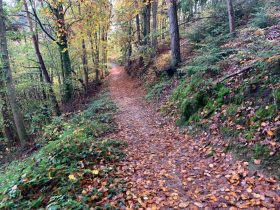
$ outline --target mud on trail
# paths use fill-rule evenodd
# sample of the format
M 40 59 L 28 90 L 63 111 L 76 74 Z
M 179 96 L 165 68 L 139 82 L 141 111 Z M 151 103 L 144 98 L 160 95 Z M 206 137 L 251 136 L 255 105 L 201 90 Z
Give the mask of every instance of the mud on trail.
M 116 102 L 120 109 L 116 117 L 116 121 L 119 127 L 118 132 L 114 133 L 111 138 L 121 139 L 127 143 L 125 151 L 127 157 L 121 164 L 121 170 L 124 171 L 125 177 L 128 183 L 127 193 L 121 196 L 125 199 L 126 209 L 197 209 L 209 207 L 207 209 L 220 208 L 229 208 L 233 209 L 247 208 L 280 209 L 280 188 L 275 179 L 266 176 L 258 172 L 252 172 L 248 170 L 248 163 L 240 161 L 234 160 L 231 154 L 225 154 L 223 149 L 216 149 L 214 154 L 209 155 L 211 151 L 208 142 L 213 138 L 206 133 L 204 138 L 193 139 L 180 133 L 178 129 L 160 115 L 152 105 L 145 102 L 144 97 L 145 92 L 137 80 L 130 78 L 126 73 L 123 68 L 115 65 L 107 79 L 112 97 Z

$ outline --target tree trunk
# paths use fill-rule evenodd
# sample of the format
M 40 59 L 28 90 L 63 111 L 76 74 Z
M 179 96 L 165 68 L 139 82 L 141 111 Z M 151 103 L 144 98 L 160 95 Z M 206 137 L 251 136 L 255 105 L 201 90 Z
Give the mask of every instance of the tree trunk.
M 90 36 L 91 51 L 92 57 L 92 61 L 94 66 L 95 72 L 95 79 L 97 83 L 99 80 L 99 56 L 98 39 L 98 34 L 96 31 L 94 34 L 94 42 L 92 36 Z
M 227 0 L 227 8 L 228 12 L 229 22 L 230 33 L 234 35 L 235 31 L 235 25 L 234 14 L 234 10 L 232 0 Z
M 136 25 L 137 37 L 138 45 L 140 46 L 142 45 L 141 34 L 141 29 L 140 29 L 141 27 L 139 14 L 137 14 L 136 17 Z M 142 66 L 143 62 L 143 58 L 140 54 L 140 56 L 138 60 L 138 65 L 141 66 Z
M 142 17 L 143 31 L 143 44 L 146 45 L 149 43 L 149 39 L 150 25 L 150 2 L 148 2 L 148 4 L 144 6 L 142 13 Z M 144 0 L 145 5 L 146 4 L 146 0 Z
M 170 25 L 170 29 L 171 45 L 171 53 L 172 61 L 171 65 L 173 66 L 177 66 L 180 61 L 181 63 L 180 44 L 180 40 L 179 29 L 177 13 L 177 0 L 169 0 L 168 5 L 168 13 Z
M 36 36 L 36 35 L 33 28 L 33 24 L 31 19 L 30 14 L 28 10 L 28 6 L 26 0 L 23 1 L 25 8 L 27 17 L 29 25 L 30 32 L 32 33 L 32 40 L 35 52 L 38 62 L 40 66 L 40 69 L 43 75 L 45 80 L 48 84 L 48 90 L 53 108 L 55 112 L 55 115 L 59 116 L 61 114 L 57 100 L 54 92 L 52 86 L 52 82 L 51 80 L 41 53 L 39 46 L 38 36 Z
M 102 61 L 103 65 L 102 72 L 102 78 L 106 77 L 105 76 L 105 74 L 107 70 L 107 29 L 106 31 L 105 27 L 103 27 L 101 32 L 102 48 Z
M 2 63 L 2 67 L 3 75 L 5 75 L 5 79 L 7 87 L 7 94 L 10 104 L 13 115 L 14 120 L 16 127 L 17 132 L 21 143 L 24 147 L 28 139 L 28 136 L 25 128 L 23 118 L 21 113 L 20 113 L 18 105 L 16 100 L 15 89 L 13 82 L 12 75 L 9 58 L 7 45 L 6 34 L 6 28 L 4 20 L 5 19 L 4 14 L 3 8 L 3 4 L 2 0 L 0 0 L 0 54 Z
M 141 34 L 140 25 L 140 21 L 139 14 L 137 14 L 135 18 L 136 18 L 136 25 L 137 39 L 139 46 L 141 42 Z
M 132 21 L 129 21 L 128 26 L 128 38 L 129 36 L 126 49 L 127 53 L 126 52 L 127 65 L 130 66 L 131 64 L 132 48 L 132 43 L 131 45 L 132 39 L 132 29 L 133 31 L 132 25 Z
M 157 0 L 154 0 L 153 3 L 152 7 L 153 15 L 153 29 L 152 44 L 154 51 L 153 57 L 154 56 L 155 56 L 157 52 Z
M 58 38 L 57 43 L 61 54 L 63 70 L 64 75 L 63 82 L 64 89 L 63 98 L 63 102 L 65 103 L 69 102 L 72 98 L 73 94 L 72 73 L 71 59 L 70 58 L 68 46 L 68 38 L 67 27 L 65 23 L 65 12 L 62 3 L 58 3 L 58 6 L 53 11 L 58 23 L 60 23 L 57 30 L 58 32 Z
M 64 74 L 63 81 L 64 90 L 63 93 L 63 102 L 66 103 L 72 98 L 73 91 L 72 78 L 72 71 L 71 62 L 68 49 L 68 44 L 66 43 L 62 45 L 59 45 L 59 48 L 61 53 L 63 69 Z
M 88 89 L 88 85 L 89 81 L 88 76 L 88 63 L 86 49 L 85 41 L 83 38 L 82 43 L 82 55 L 83 71 L 83 78 L 86 89 Z
M 165 32 L 164 34 L 166 27 L 166 21 L 165 17 L 166 15 L 164 9 L 164 8 L 166 4 L 166 2 L 164 1 L 162 1 L 161 10 L 160 14 L 161 12 L 161 39 L 164 40 L 165 38 Z
M 13 123 L 10 119 L 10 116 L 8 108 L 8 104 L 6 96 L 5 91 L 4 77 L 2 73 L 2 70 L 0 70 L 0 100 L 2 101 L 1 112 L 3 120 L 3 131 L 6 137 L 9 142 L 10 145 L 12 143 L 16 140 L 16 136 L 14 135 L 13 128 Z
M 82 41 L 82 55 L 83 71 L 83 80 L 86 88 L 86 92 L 88 88 L 88 82 L 89 84 L 88 79 L 89 81 L 88 76 L 89 69 L 88 66 L 88 62 L 86 48 L 85 40 L 83 38 Z M 81 10 L 81 6 L 82 5 L 78 4 L 78 9 L 80 17 L 82 15 Z

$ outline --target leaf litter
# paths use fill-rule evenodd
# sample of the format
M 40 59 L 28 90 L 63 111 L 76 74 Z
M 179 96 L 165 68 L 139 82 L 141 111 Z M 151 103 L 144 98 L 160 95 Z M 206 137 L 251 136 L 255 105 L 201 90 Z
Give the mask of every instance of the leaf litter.
M 107 78 L 111 95 L 120 107 L 116 120 L 119 130 L 109 137 L 117 139 L 123 139 L 127 144 L 125 151 L 127 158 L 118 165 L 120 171 L 127 184 L 126 193 L 122 195 L 124 199 L 123 209 L 195 209 L 206 208 L 246 209 L 250 208 L 267 209 L 280 209 L 280 187 L 276 179 L 272 177 L 268 177 L 260 172 L 249 170 L 248 162 L 236 160 L 230 153 L 225 153 L 223 145 L 218 137 L 205 132 L 196 138 L 184 135 L 166 119 L 160 116 L 153 104 L 144 103 L 144 91 L 136 79 L 130 78 L 121 67 L 114 66 L 109 77 Z M 213 148 L 211 144 L 221 144 L 212 155 Z M 254 162 L 259 165 L 259 159 Z

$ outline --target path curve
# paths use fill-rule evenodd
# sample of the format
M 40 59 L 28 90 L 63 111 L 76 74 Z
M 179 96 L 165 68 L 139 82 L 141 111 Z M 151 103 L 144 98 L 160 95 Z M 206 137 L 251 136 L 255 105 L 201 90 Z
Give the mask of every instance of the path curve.
M 136 209 L 139 207 L 143 209 L 195 209 L 208 207 L 208 209 L 219 208 L 226 208 L 235 206 L 240 207 L 249 207 L 262 205 L 268 208 L 279 206 L 280 198 L 273 190 L 280 189 L 275 183 L 273 179 L 262 177 L 262 175 L 251 175 L 247 168 L 247 162 L 234 161 L 230 154 L 225 154 L 217 149 L 213 155 L 209 156 L 209 147 L 206 143 L 209 139 L 206 133 L 205 138 L 195 139 L 191 139 L 179 133 L 178 129 L 171 124 L 157 113 L 156 108 L 151 104 L 147 104 L 144 99 L 144 90 L 138 81 L 129 77 L 123 68 L 117 65 L 113 65 L 111 72 L 107 79 L 112 97 L 118 105 L 120 110 L 116 117 L 119 128 L 117 133 L 113 134 L 112 138 L 122 139 L 127 142 L 127 146 L 126 150 L 127 158 L 121 165 L 128 182 L 128 190 L 125 196 L 125 201 L 126 209 Z M 270 197 L 264 193 L 271 193 Z M 273 192 L 275 197 L 272 196 Z

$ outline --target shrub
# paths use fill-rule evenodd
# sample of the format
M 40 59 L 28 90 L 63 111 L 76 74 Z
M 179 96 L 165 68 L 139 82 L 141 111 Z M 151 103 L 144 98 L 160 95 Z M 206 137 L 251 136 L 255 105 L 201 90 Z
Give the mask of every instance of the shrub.
M 39 151 L 23 161 L 11 163 L 8 168 L 4 168 L 0 176 L 0 209 L 39 209 L 43 208 L 52 209 L 88 209 L 89 205 L 101 209 L 105 209 L 110 206 L 106 202 L 97 204 L 97 201 L 114 197 L 117 193 L 122 191 L 122 186 L 115 182 L 115 168 L 113 162 L 120 160 L 124 156 L 121 150 L 122 144 L 114 140 L 97 140 L 94 136 L 104 134 L 113 124 L 109 113 L 113 113 L 116 109 L 115 105 L 106 96 L 91 103 L 87 109 L 81 112 L 76 113 L 72 118 L 67 121 L 61 117 L 53 119 L 53 122 L 45 130 L 44 136 L 47 140 Z M 86 193 L 83 192 L 89 182 L 94 184 L 94 188 Z M 105 187 L 110 190 L 105 192 L 98 190 Z M 91 197 L 95 197 L 95 202 L 92 203 Z M 80 194 L 83 195 L 82 199 L 78 198 Z M 102 121 L 105 115 L 107 120 Z
M 259 7 L 257 12 L 254 15 L 253 13 L 253 17 L 250 21 L 250 25 L 252 25 L 254 27 L 261 28 L 265 28 L 270 26 L 274 24 L 275 24 L 276 20 L 275 18 L 271 17 L 269 13 L 268 12 L 266 7 L 264 8 Z

